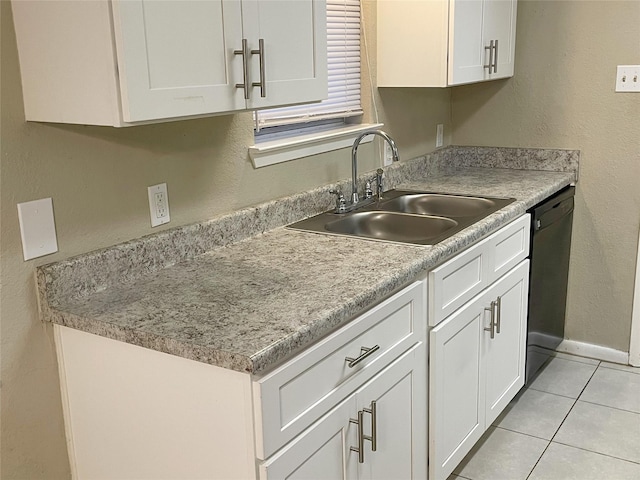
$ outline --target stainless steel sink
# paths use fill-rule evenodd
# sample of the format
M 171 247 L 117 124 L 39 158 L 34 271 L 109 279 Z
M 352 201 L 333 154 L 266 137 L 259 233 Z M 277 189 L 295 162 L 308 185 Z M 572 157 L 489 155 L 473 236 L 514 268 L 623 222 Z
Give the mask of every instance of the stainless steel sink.
M 382 200 L 378 207 L 383 210 L 417 214 L 451 217 L 452 218 L 484 215 L 487 212 L 493 212 L 510 202 L 505 203 L 505 199 L 500 199 L 476 197 L 430 193 L 404 193 L 388 201 Z
M 437 238 L 450 229 L 454 228 L 459 224 L 454 220 L 440 217 L 394 213 L 383 211 L 368 211 L 364 212 L 356 212 L 325 224 L 325 229 L 330 232 L 346 234 L 391 241 L 424 244 L 428 244 L 430 240 Z
M 314 232 L 360 237 L 386 241 L 424 245 L 433 245 L 451 236 L 514 201 L 515 199 L 470 196 L 400 190 L 392 190 L 384 193 L 383 198 L 348 213 L 327 212 L 290 225 L 289 228 Z

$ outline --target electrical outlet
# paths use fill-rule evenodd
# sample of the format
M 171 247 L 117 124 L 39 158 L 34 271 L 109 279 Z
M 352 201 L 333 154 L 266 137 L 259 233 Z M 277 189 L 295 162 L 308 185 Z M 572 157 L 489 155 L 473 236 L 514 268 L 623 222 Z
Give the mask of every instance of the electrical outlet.
M 640 92 L 640 65 L 617 65 L 616 82 L 616 92 Z
M 150 208 L 151 226 L 154 227 L 164 224 L 169 223 L 170 219 L 168 195 L 166 182 L 164 183 L 148 187 L 149 206 Z
M 443 145 L 443 131 L 444 129 L 443 124 L 437 124 L 436 141 L 436 147 L 442 147 Z
M 391 165 L 393 162 L 393 153 L 390 145 L 386 142 L 384 142 L 384 166 Z

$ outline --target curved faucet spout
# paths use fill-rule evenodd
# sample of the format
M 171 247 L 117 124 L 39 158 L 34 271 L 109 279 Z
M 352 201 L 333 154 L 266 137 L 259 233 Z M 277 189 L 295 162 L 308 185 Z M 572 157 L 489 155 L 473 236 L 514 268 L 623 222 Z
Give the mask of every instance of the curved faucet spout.
M 352 205 L 358 204 L 359 198 L 356 181 L 357 181 L 357 150 L 363 138 L 369 135 L 377 135 L 384 139 L 389 145 L 391 149 L 394 162 L 399 160 L 398 150 L 395 141 L 385 132 L 381 130 L 368 130 L 359 135 L 355 140 L 352 149 L 352 192 L 351 199 Z

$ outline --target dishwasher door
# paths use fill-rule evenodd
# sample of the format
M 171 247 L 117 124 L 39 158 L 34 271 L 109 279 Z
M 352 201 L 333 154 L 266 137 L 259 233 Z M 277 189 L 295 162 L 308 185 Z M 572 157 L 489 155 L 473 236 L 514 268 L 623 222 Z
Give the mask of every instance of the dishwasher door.
M 535 346 L 552 349 L 558 346 L 564 337 L 567 288 L 573 216 L 575 187 L 568 187 L 530 210 L 532 217 L 529 307 L 527 337 L 527 383 L 547 358 L 535 350 Z

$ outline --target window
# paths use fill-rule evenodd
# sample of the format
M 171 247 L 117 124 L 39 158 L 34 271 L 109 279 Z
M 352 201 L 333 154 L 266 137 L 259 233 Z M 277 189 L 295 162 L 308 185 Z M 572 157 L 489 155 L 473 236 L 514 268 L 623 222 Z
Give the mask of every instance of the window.
M 271 109 L 256 112 L 256 131 L 260 132 L 266 128 L 276 126 L 298 125 L 311 122 L 360 116 L 362 112 L 360 101 L 360 0 L 327 0 L 327 30 L 328 98 L 319 103 Z
M 360 0 L 327 0 L 327 29 L 328 99 L 318 103 L 263 110 L 254 112 L 256 127 L 256 145 L 250 148 L 250 155 L 256 167 L 263 166 L 335 149 L 350 146 L 356 133 L 364 128 L 358 122 L 363 113 L 360 98 L 361 81 L 360 66 L 360 23 L 361 15 Z

